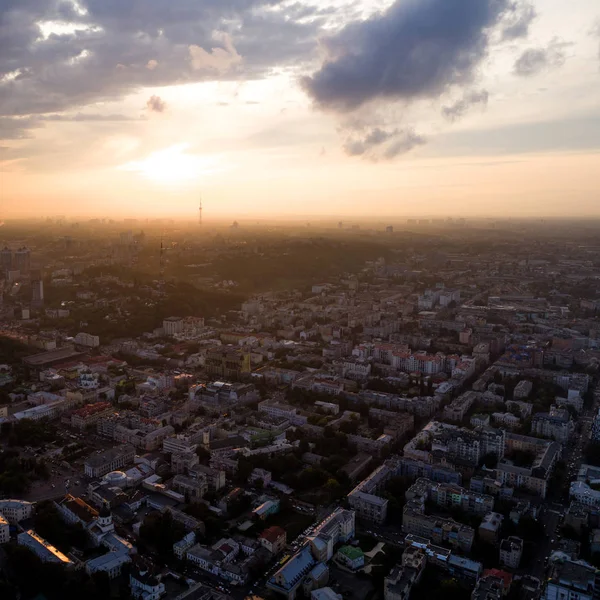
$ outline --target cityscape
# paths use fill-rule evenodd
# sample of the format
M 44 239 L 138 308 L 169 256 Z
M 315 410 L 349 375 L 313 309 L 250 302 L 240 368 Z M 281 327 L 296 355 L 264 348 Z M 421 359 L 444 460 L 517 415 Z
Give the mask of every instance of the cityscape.
M 0 0 L 0 600 L 600 600 L 600 1 L 593 0 Z
M 232 600 L 288 598 L 404 600 L 424 594 L 468 600 L 594 598 L 600 557 L 600 363 L 598 222 L 437 219 L 407 219 L 393 223 L 316 222 L 309 225 L 92 219 L 83 222 L 58 217 L 36 222 L 14 221 L 3 226 L 0 385 L 0 537 L 2 598 L 57 597 Z

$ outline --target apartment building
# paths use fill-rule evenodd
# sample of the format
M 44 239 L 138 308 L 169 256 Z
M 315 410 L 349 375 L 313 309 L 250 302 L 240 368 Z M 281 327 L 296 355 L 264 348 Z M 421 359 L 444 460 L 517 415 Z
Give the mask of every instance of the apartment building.
M 562 408 L 552 405 L 548 413 L 536 413 L 533 417 L 531 425 L 532 432 L 538 435 L 549 438 L 561 443 L 566 443 L 573 434 L 575 429 L 575 425 L 567 409 Z
M 110 402 L 99 402 L 97 403 L 87 405 L 75 411 L 71 415 L 71 427 L 82 430 L 95 424 L 102 418 L 110 415 L 114 411 Z
M 502 540 L 500 546 L 499 559 L 500 557 L 500 563 L 514 569 L 518 568 L 522 557 L 523 549 L 523 540 L 520 538 L 515 536 L 511 536 Z
M 378 495 L 383 491 L 386 483 L 393 474 L 387 465 L 381 465 L 367 477 L 362 481 L 348 494 L 347 498 L 349 506 L 354 510 L 358 518 L 364 520 L 377 523 L 384 523 L 387 515 L 387 499 L 382 498 Z
M 416 499 L 423 502 L 429 501 L 439 506 L 447 508 L 458 508 L 469 514 L 479 515 L 483 515 L 494 509 L 494 498 L 491 496 L 474 492 L 458 486 L 444 483 L 437 483 L 425 478 L 420 478 L 406 491 L 406 500 L 411 500 Z
M 435 543 L 447 542 L 451 545 L 464 551 L 469 552 L 473 543 L 475 533 L 473 528 L 450 519 L 433 516 L 428 516 L 423 513 L 421 509 L 410 503 L 404 506 L 402 528 L 403 532 L 407 534 L 411 534 L 429 539 Z

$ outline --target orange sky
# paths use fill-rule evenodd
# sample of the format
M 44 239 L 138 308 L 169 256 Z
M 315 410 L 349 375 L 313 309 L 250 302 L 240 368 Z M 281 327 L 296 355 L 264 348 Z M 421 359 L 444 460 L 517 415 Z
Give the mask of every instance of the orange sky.
M 317 4 L 325 16 L 313 14 L 311 21 L 284 2 L 266 8 L 256 0 L 253 14 L 224 15 L 205 43 L 190 44 L 185 30 L 168 28 L 170 15 L 160 13 L 160 2 L 148 17 L 148 31 L 164 18 L 165 30 L 145 45 L 136 64 L 131 57 L 140 50 L 117 29 L 100 0 L 74 3 L 71 18 L 37 20 L 36 55 L 15 53 L 0 63 L 0 204 L 4 217 L 66 215 L 122 216 L 157 215 L 196 218 L 198 200 L 202 194 L 205 219 L 233 216 L 342 215 L 580 216 L 600 214 L 598 191 L 600 164 L 600 38 L 591 25 L 600 15 L 600 6 L 593 0 L 579 0 L 577 12 L 557 0 L 535 1 L 526 36 L 504 40 L 499 20 L 465 87 L 453 83 L 423 88 L 412 96 L 400 85 L 385 94 L 373 89 L 359 106 L 339 104 L 348 83 L 325 77 L 324 51 L 334 63 L 343 52 L 346 27 L 360 26 L 368 16 L 405 26 L 394 11 L 401 2 L 362 0 L 359 11 L 345 0 Z M 283 25 L 296 18 L 292 47 L 261 47 L 260 38 L 278 41 Z M 30 34 L 27 15 L 18 8 L 6 12 L 17 33 Z M 365 62 L 370 58 L 370 24 L 354 35 Z M 253 15 L 261 11 L 275 22 L 273 31 L 259 32 Z M 325 79 L 325 91 L 299 83 L 306 74 Z M 99 38 L 115 35 L 114 57 Z M 171 77 L 170 71 L 183 61 L 186 71 Z M 401 151 L 388 151 L 399 140 Z M 485 101 L 473 99 L 484 90 Z M 459 116 L 448 119 L 449 107 Z M 316 3 L 303 0 L 308 11 Z

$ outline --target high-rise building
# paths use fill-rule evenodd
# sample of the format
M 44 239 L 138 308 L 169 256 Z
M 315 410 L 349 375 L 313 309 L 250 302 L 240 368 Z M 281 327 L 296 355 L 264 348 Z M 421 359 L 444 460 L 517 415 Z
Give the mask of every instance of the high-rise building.
M 4 273 L 12 269 L 12 252 L 10 248 L 4 247 L 0 253 L 0 267 Z
M 19 270 L 21 274 L 25 274 L 29 273 L 31 266 L 31 260 L 30 251 L 27 247 L 22 247 L 15 251 L 13 258 L 13 269 Z
M 43 282 L 42 275 L 40 270 L 33 270 L 31 273 L 32 299 L 32 305 L 39 306 L 43 305 L 44 299 L 44 287 Z

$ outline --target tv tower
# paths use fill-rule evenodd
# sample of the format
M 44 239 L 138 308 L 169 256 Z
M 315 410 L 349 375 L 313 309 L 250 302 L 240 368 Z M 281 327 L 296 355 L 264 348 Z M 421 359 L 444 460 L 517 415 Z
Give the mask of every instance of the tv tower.
M 199 208 L 199 225 L 202 225 L 202 200 L 200 197 Z

